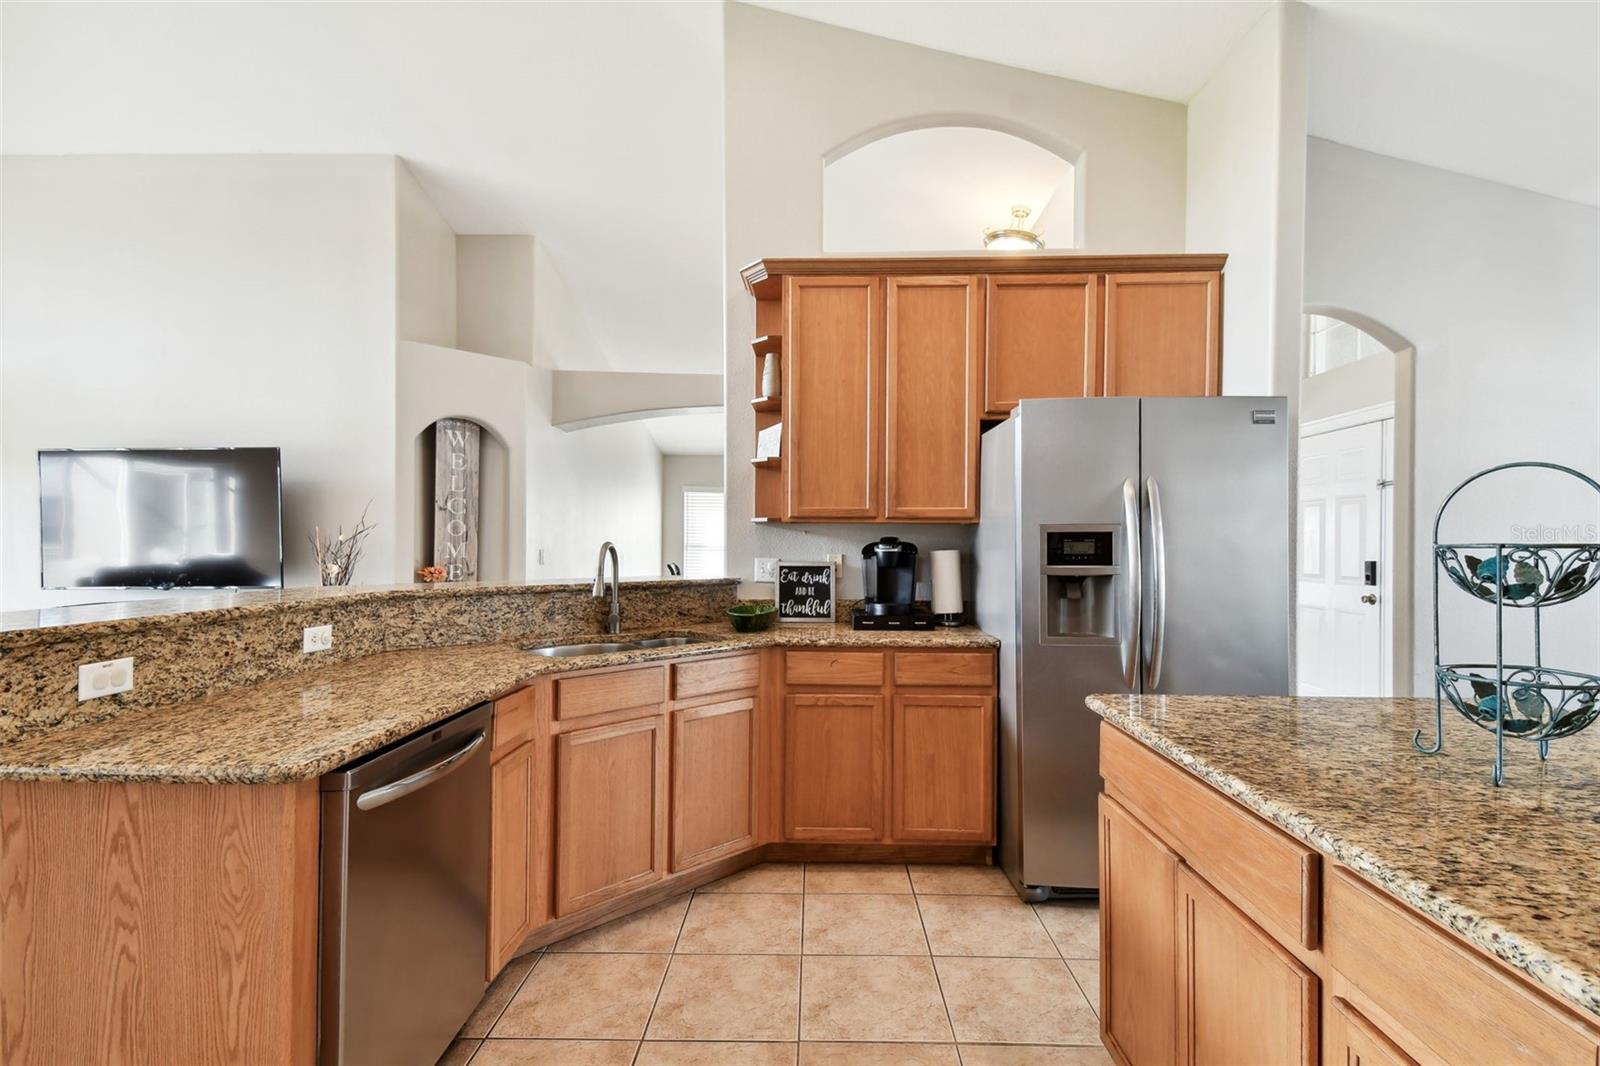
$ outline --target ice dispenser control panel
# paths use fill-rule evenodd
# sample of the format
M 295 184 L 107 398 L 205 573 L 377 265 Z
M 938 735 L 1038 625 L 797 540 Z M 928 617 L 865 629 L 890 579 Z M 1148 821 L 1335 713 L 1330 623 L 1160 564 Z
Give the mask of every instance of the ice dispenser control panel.
M 1046 568 L 1065 567 L 1115 567 L 1113 529 L 1076 530 L 1045 529 L 1045 564 Z
M 1118 638 L 1119 621 L 1116 595 L 1122 569 L 1116 562 L 1120 543 L 1120 525 L 1077 525 L 1041 526 L 1040 642 L 1047 644 L 1114 644 Z

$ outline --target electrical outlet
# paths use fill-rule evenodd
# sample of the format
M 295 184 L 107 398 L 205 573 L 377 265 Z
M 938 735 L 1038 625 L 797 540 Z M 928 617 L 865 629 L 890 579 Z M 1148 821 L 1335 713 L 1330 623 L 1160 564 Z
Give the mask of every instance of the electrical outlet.
M 839 577 L 842 573 L 844 564 L 844 557 L 842 553 L 832 553 L 826 556 L 834 571 L 835 577 Z
M 129 691 L 134 687 L 134 659 L 129 657 L 80 665 L 78 679 L 78 698 L 80 702 Z
M 305 627 L 303 631 L 303 652 L 310 653 L 330 650 L 333 646 L 333 628 L 331 624 L 317 626 Z
M 771 558 L 757 557 L 754 561 L 754 574 L 753 581 L 760 582 L 772 582 L 776 580 L 776 570 L 777 558 Z

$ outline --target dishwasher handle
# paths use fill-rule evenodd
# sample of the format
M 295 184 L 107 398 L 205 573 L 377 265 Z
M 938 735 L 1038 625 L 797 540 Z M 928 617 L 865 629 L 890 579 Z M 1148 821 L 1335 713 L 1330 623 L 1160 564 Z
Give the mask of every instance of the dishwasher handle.
M 485 739 L 485 732 L 479 729 L 470 741 L 449 755 L 430 765 L 396 780 L 361 793 L 355 800 L 356 808 L 365 811 L 370 811 L 411 794 L 448 775 L 465 763 L 481 746 Z

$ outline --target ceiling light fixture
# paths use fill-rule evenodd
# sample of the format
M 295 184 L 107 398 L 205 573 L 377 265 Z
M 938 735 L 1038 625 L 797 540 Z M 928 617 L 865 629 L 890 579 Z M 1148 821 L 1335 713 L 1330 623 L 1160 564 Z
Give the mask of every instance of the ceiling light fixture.
M 986 250 L 1016 250 L 1041 249 L 1045 246 L 1042 237 L 1037 233 L 1026 228 L 1026 222 L 1032 211 L 1025 205 L 1014 205 L 1011 210 L 1011 226 L 987 230 L 984 236 L 984 246 Z

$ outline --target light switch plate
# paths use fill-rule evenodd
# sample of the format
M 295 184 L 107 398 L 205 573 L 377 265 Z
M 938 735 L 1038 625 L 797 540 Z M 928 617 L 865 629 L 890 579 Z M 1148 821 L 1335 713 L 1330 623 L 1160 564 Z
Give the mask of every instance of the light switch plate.
M 78 698 L 80 702 L 129 691 L 134 687 L 134 657 L 126 657 L 117 659 L 80 665 L 78 677 Z
M 324 625 L 307 627 L 303 628 L 303 652 L 310 653 L 330 650 L 333 646 L 333 627 L 330 623 Z
M 771 582 L 776 580 L 776 570 L 777 558 L 771 558 L 759 557 L 754 559 L 754 572 L 753 581 L 760 582 Z

